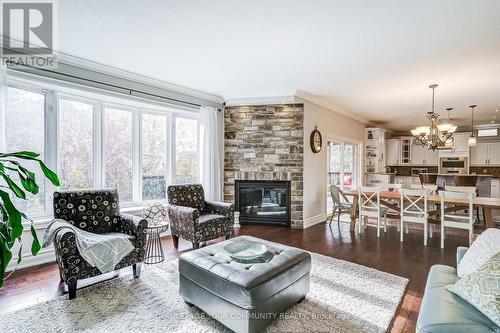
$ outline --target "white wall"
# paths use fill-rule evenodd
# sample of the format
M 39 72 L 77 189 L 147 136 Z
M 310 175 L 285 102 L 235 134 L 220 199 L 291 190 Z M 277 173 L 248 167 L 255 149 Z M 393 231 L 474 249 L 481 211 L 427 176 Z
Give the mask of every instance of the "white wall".
M 330 137 L 340 137 L 353 139 L 355 141 L 363 142 L 365 124 L 305 100 L 301 100 L 304 104 L 304 152 L 303 207 L 304 227 L 325 221 L 326 217 L 327 169 L 327 139 Z M 315 124 L 318 124 L 318 128 L 322 135 L 323 141 L 323 148 L 320 153 L 314 154 L 310 148 L 310 133 L 315 129 Z M 363 152 L 358 152 L 361 158 Z

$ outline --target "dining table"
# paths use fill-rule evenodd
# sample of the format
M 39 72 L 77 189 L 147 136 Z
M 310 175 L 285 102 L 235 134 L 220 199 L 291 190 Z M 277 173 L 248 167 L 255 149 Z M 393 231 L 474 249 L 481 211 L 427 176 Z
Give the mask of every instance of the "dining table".
M 482 197 L 475 197 L 473 200 L 473 205 L 483 209 L 483 213 L 484 223 L 486 228 L 495 228 L 493 220 L 493 210 L 500 209 L 500 198 Z M 399 212 L 399 207 L 400 193 L 396 191 L 380 191 L 379 193 L 381 205 L 389 208 L 395 213 Z M 353 202 L 350 219 L 350 230 L 354 232 L 357 216 L 358 218 L 358 197 L 359 195 L 357 190 L 344 191 L 345 196 L 353 196 Z M 452 211 L 463 210 L 469 202 L 465 199 L 453 198 L 446 198 L 444 202 L 447 204 L 452 204 L 456 207 L 447 207 L 445 211 L 447 213 Z M 440 224 L 440 218 L 441 210 L 436 208 L 435 210 L 429 210 L 429 223 Z M 429 194 L 427 200 L 432 203 L 439 204 L 441 203 L 441 197 L 437 194 Z

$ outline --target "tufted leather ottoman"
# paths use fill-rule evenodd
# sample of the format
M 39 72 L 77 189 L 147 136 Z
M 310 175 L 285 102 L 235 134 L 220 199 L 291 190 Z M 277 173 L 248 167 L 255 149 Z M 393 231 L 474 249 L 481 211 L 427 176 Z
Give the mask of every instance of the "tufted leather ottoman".
M 235 332 L 259 332 L 271 321 L 277 318 L 290 307 L 304 299 L 310 288 L 310 279 L 311 257 L 309 253 L 302 250 L 248 236 L 242 236 L 183 254 L 179 259 L 180 294 L 188 304 L 195 305 Z M 241 263 L 232 259 L 224 252 L 223 247 L 229 243 L 240 239 L 247 239 L 265 244 L 268 249 L 264 261 L 256 263 Z

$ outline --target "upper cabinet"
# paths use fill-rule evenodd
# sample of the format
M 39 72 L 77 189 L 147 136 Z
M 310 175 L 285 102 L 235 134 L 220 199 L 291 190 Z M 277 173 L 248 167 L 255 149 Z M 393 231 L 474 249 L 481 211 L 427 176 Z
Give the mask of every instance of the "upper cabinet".
M 500 142 L 493 142 L 489 143 L 478 143 L 476 147 L 471 147 L 470 154 L 470 164 L 475 166 L 494 165 L 500 165 Z
M 469 152 L 468 140 L 471 134 L 470 132 L 462 132 L 460 133 L 456 133 L 453 135 L 454 139 L 454 147 L 453 151 L 457 154 L 461 154 L 462 153 L 468 156 Z
M 438 166 L 438 152 L 430 150 L 421 145 L 422 144 L 413 143 L 411 151 L 411 165 L 421 165 Z
M 403 165 L 407 165 L 411 164 L 411 145 L 412 147 L 413 138 L 411 137 L 401 137 L 400 164 Z
M 400 139 L 390 139 L 386 140 L 386 165 L 390 166 L 394 166 L 399 165 L 400 155 Z

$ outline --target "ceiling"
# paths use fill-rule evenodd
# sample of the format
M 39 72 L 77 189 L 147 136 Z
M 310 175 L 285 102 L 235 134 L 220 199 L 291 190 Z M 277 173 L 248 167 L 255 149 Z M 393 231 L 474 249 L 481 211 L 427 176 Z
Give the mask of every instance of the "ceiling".
M 431 93 L 428 84 L 439 83 L 436 93 L 436 106 L 442 117 L 446 117 L 445 107 L 455 107 L 452 116 L 467 125 L 470 121 L 469 104 L 478 104 L 476 119 L 481 123 L 500 122 L 500 87 L 500 0 L 439 0 L 411 1 L 389 0 L 337 0 L 315 1 L 272 0 L 151 1 L 123 1 L 72 0 L 58 2 L 58 49 L 62 52 L 96 62 L 192 88 L 233 98 L 281 96 L 289 95 L 300 89 L 330 104 L 396 131 L 408 130 L 410 126 L 426 123 L 425 112 L 429 110 Z

